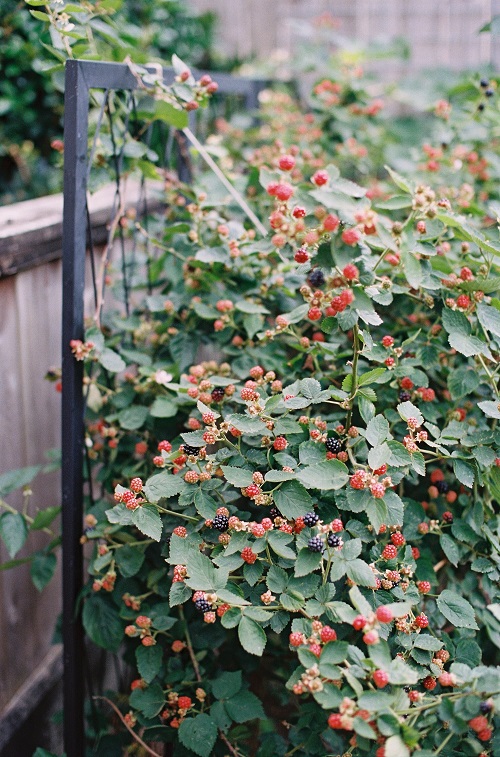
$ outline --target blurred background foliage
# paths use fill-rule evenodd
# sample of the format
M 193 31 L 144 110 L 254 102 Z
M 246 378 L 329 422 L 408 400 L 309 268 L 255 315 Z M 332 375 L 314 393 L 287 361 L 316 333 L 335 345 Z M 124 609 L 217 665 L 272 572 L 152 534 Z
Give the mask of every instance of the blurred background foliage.
M 0 0 L 0 201 L 5 204 L 60 191 L 62 179 L 59 153 L 50 146 L 54 139 L 61 139 L 63 102 L 61 97 L 62 75 L 52 76 L 53 58 L 47 50 L 47 59 L 43 59 L 44 46 L 53 44 L 49 30 L 32 15 L 24 0 Z M 168 62 L 174 52 L 192 65 L 214 70 L 228 66 L 215 52 L 214 41 L 216 15 L 210 12 L 195 14 L 183 0 L 155 0 L 151 3 L 140 0 L 101 0 L 102 12 L 113 11 L 112 25 L 108 26 L 108 34 L 112 34 L 113 29 L 119 29 L 119 41 L 112 39 L 106 58 L 120 60 L 128 56 L 139 63 L 154 61 Z M 103 23 L 99 18 L 93 24 Z

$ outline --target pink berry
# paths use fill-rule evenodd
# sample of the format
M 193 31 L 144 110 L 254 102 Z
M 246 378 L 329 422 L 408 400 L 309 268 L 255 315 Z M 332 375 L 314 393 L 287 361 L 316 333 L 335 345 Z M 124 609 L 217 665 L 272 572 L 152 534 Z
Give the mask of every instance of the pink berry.
M 289 171 L 293 169 L 296 163 L 295 158 L 291 155 L 282 155 L 279 160 L 278 164 L 280 169 L 284 171 Z
M 373 676 L 373 680 L 378 688 L 382 688 L 386 686 L 389 681 L 389 677 L 388 673 L 380 669 L 374 671 Z
M 329 177 L 327 171 L 323 170 L 317 170 L 312 177 L 311 181 L 317 186 L 323 186 L 328 183 Z
M 359 615 L 353 620 L 352 624 L 354 629 L 357 630 L 362 630 L 365 626 L 367 622 L 367 618 L 361 615 Z
M 352 264 L 347 264 L 344 268 L 342 272 L 345 278 L 350 281 L 359 278 L 359 270 L 356 266 Z
M 384 623 L 390 623 L 393 619 L 393 615 L 392 611 L 389 607 L 385 606 L 381 606 L 377 608 L 376 615 L 379 622 Z

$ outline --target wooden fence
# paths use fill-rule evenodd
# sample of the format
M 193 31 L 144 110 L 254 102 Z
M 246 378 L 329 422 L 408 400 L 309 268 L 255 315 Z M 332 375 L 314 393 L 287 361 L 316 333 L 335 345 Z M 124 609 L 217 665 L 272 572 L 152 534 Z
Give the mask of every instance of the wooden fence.
M 0 390 L 0 472 L 47 462 L 44 451 L 60 447 L 60 395 L 44 377 L 49 368 L 60 366 L 61 357 L 62 267 L 62 195 L 55 195 L 0 208 Z M 60 728 L 51 727 L 47 721 L 47 709 L 36 717 L 35 731 L 29 725 L 29 718 L 48 693 L 56 689 L 62 673 L 61 647 L 50 644 L 60 609 L 61 584 L 59 571 L 48 587 L 40 595 L 31 582 L 29 564 L 0 573 L 0 754 L 4 757 L 29 757 L 37 744 L 60 752 Z M 37 507 L 61 504 L 60 471 L 37 477 L 31 486 L 33 492 L 28 512 L 33 515 Z M 114 190 L 105 189 L 92 197 L 91 212 L 94 239 L 102 244 L 107 234 L 106 227 L 111 211 Z M 39 535 L 17 555 L 22 557 L 30 553 L 34 545 L 42 549 L 48 539 L 43 533 Z M 17 507 L 22 506 L 22 494 L 17 492 L 5 497 L 8 502 Z M 59 691 L 47 707 L 53 711 L 62 708 Z M 4 546 L 0 543 L 0 563 L 9 559 Z M 89 304 L 93 296 L 89 286 L 86 297 Z
M 500 0 L 411 0 L 191 0 L 192 7 L 197 10 L 213 10 L 219 17 L 218 36 L 219 45 L 223 52 L 241 57 L 255 56 L 268 57 L 275 49 L 290 52 L 296 48 L 297 41 L 307 32 L 312 36 L 314 32 L 314 20 L 325 14 L 337 20 L 339 32 L 350 38 L 358 38 L 365 41 L 399 36 L 406 38 L 412 49 L 412 56 L 403 70 L 410 71 L 430 67 L 448 66 L 455 69 L 478 68 L 489 62 L 500 66 L 500 35 L 478 34 L 478 30 L 496 14 L 500 14 Z

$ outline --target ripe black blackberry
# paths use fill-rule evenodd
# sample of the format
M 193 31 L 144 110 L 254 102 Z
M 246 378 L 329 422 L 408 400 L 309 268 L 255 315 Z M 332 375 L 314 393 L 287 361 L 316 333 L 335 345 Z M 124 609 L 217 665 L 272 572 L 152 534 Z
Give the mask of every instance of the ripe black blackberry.
M 324 547 L 322 538 L 319 536 L 315 536 L 308 540 L 308 549 L 313 552 L 322 552 Z
M 335 454 L 341 451 L 342 447 L 341 441 L 333 437 L 328 437 L 325 442 L 325 446 L 328 451 Z
M 411 398 L 411 394 L 408 392 L 403 390 L 399 392 L 399 400 L 402 402 L 409 401 Z
M 201 448 L 200 447 L 196 447 L 188 444 L 183 444 L 182 446 L 182 450 L 186 455 L 191 456 L 198 456 Z
M 439 494 L 446 494 L 449 490 L 449 485 L 446 481 L 442 480 L 438 481 L 437 481 L 435 485 L 438 490 Z
M 489 87 L 490 83 L 488 79 L 483 78 L 480 82 L 480 86 L 483 88 L 485 88 Z
M 221 514 L 214 516 L 212 523 L 212 527 L 219 531 L 223 532 L 228 530 L 229 519 L 226 515 Z
M 208 612 L 212 609 L 211 605 L 206 599 L 200 598 L 195 601 L 195 606 L 198 611 L 202 613 Z
M 494 94 L 494 90 L 490 89 L 486 89 L 484 94 L 485 94 L 486 97 L 492 97 Z
M 225 390 L 221 387 L 217 387 L 212 390 L 211 395 L 213 401 L 216 402 L 220 402 L 224 399 L 225 395 Z
M 479 708 L 480 708 L 480 712 L 484 715 L 488 714 L 492 709 L 493 704 L 488 701 L 483 701 L 482 703 L 481 701 Z
M 272 507 L 269 512 L 269 517 L 274 520 L 275 518 L 282 517 L 281 513 L 280 512 L 276 507 Z
M 315 526 L 319 519 L 318 515 L 316 513 L 312 512 L 307 512 L 303 517 L 304 524 L 309 527 L 311 527 Z
M 343 540 L 338 534 L 334 533 L 330 533 L 327 538 L 327 542 L 329 547 L 335 548 L 339 548 L 343 546 Z
M 325 278 L 323 273 L 320 268 L 315 268 L 309 275 L 309 280 L 310 284 L 314 287 L 322 287 L 325 282 Z

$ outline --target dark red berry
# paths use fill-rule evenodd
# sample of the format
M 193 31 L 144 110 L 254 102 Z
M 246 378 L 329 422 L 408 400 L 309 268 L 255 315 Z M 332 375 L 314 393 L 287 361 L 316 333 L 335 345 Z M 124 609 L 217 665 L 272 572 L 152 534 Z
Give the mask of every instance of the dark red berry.
M 225 390 L 221 387 L 217 387 L 212 390 L 211 395 L 213 401 L 216 402 L 220 402 L 224 399 L 225 395 Z

